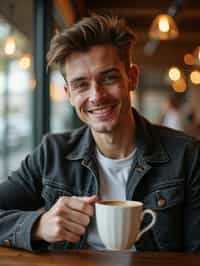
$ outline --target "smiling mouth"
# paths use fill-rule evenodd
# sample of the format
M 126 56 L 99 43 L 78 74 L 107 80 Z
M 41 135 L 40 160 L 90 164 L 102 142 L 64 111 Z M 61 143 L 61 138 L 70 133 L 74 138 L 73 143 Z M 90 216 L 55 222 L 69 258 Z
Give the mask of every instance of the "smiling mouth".
M 104 107 L 100 107 L 92 109 L 93 110 L 88 110 L 88 112 L 93 114 L 100 115 L 104 115 L 112 111 L 116 106 L 117 105 L 112 105 L 110 106 Z

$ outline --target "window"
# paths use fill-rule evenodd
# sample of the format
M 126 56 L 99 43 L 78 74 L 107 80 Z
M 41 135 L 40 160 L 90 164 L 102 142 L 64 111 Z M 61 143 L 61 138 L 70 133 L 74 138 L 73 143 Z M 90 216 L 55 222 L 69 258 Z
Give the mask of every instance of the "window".
M 0 13 L 0 92 L 0 182 L 6 179 L 9 174 L 17 167 L 18 167 L 20 162 L 31 149 L 32 145 L 32 95 L 34 87 L 34 82 L 32 72 L 32 51 L 30 35 L 23 34 L 19 24 L 18 28 L 8 20 L 4 19 Z M 32 22 L 30 23 L 21 20 L 21 23 L 25 23 L 31 26 Z M 20 5 L 15 5 L 15 9 L 22 8 Z M 29 1 L 30 7 L 31 10 L 31 1 Z M 33 21 L 31 17 L 29 21 Z

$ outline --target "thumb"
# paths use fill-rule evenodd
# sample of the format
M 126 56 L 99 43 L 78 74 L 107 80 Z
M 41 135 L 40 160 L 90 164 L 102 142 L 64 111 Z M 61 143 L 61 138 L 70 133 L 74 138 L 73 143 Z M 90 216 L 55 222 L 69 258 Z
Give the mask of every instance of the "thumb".
M 93 204 L 97 202 L 98 200 L 99 202 L 99 196 L 97 195 L 93 195 L 91 196 L 85 196 L 81 197 L 73 196 L 73 198 L 77 198 L 77 199 L 81 200 L 90 204 Z

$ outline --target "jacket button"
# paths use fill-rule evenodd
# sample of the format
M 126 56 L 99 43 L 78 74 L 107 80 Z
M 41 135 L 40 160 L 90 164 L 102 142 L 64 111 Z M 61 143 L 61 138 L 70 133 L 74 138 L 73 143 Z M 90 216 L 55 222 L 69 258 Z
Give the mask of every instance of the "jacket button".
M 11 241 L 9 240 L 5 240 L 3 241 L 4 245 L 4 246 L 9 247 L 11 247 Z
M 160 207 L 164 207 L 166 205 L 167 201 L 165 199 L 162 199 L 158 200 L 158 206 Z

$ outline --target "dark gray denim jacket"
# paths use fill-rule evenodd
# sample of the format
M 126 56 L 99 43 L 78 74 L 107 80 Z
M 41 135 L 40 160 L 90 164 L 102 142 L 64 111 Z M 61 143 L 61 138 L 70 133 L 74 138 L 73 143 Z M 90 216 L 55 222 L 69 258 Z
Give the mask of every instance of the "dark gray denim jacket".
M 137 128 L 137 150 L 128 179 L 126 194 L 128 200 L 136 200 L 144 202 L 145 208 L 151 208 L 157 212 L 157 221 L 153 228 L 145 234 L 136 245 L 137 250 L 178 251 L 195 252 L 200 251 L 200 143 L 180 132 L 157 126 L 151 124 L 134 111 Z M 27 156 L 17 171 L 13 172 L 6 182 L 0 184 L 0 245 L 4 245 L 31 250 L 81 248 L 86 248 L 86 233 L 82 238 L 80 242 L 75 244 L 64 242 L 50 244 L 40 240 L 34 244 L 31 240 L 31 231 L 34 223 L 41 214 L 39 208 L 44 207 L 48 210 L 57 200 L 61 196 L 79 195 L 79 196 L 99 194 L 99 180 L 95 157 L 95 146 L 89 128 L 83 127 L 77 130 L 60 134 L 50 134 L 44 137 L 42 143 L 35 149 L 33 153 Z M 148 222 L 149 217 L 145 217 L 144 224 Z

